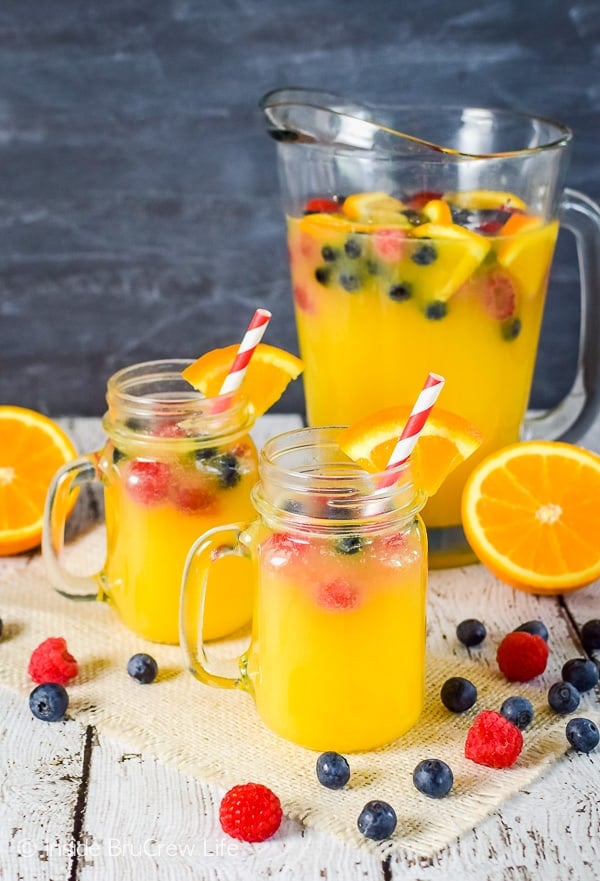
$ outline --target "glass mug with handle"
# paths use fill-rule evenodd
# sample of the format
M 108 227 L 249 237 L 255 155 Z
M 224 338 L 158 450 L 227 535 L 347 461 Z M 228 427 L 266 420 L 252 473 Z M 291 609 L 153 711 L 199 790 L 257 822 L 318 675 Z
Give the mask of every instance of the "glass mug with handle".
M 426 532 L 419 514 L 425 497 L 413 484 L 409 465 L 396 466 L 396 484 L 378 489 L 377 476 L 364 471 L 342 453 L 336 443 L 339 427 L 296 429 L 273 438 L 264 445 L 259 456 L 260 479 L 251 493 L 259 517 L 250 524 L 234 524 L 209 530 L 194 543 L 185 566 L 181 600 L 181 643 L 190 672 L 208 686 L 242 689 L 253 696 L 259 716 L 277 735 L 310 749 L 348 751 L 368 750 L 394 740 L 416 723 L 422 708 L 424 695 L 425 619 L 427 568 Z M 253 583 L 254 601 L 252 638 L 249 649 L 235 662 L 231 677 L 212 670 L 202 638 L 206 591 L 212 566 L 224 557 L 244 560 L 247 583 Z
M 268 93 L 261 103 L 269 133 L 277 140 L 278 166 L 287 224 L 295 318 L 303 363 L 308 424 L 349 424 L 375 410 L 413 400 L 412 377 L 432 370 L 447 377 L 443 406 L 472 422 L 485 439 L 478 453 L 451 475 L 423 512 L 429 535 L 430 566 L 455 565 L 474 560 L 460 526 L 461 493 L 468 474 L 481 458 L 509 443 L 528 437 L 577 441 L 598 416 L 600 402 L 600 209 L 590 198 L 563 187 L 572 134 L 565 125 L 525 114 L 476 108 L 366 106 L 326 92 L 286 88 Z M 582 316 L 578 372 L 571 394 L 553 410 L 535 418 L 527 412 L 548 279 L 559 223 L 574 233 L 579 257 Z M 399 361 L 411 364 L 411 372 L 398 368 Z
M 155 642 L 178 643 L 180 584 L 185 558 L 193 541 L 208 528 L 253 514 L 249 491 L 257 478 L 257 453 L 249 432 L 255 419 L 251 407 L 241 395 L 205 398 L 180 376 L 191 361 L 178 359 L 140 363 L 120 370 L 109 379 L 107 387 L 107 411 L 102 422 L 108 438 L 104 448 L 66 465 L 56 473 L 47 496 L 43 535 L 43 554 L 50 582 L 61 594 L 78 599 L 99 599 L 111 604 L 125 625 L 140 636 Z M 93 576 L 77 576 L 68 571 L 61 562 L 65 523 L 74 492 L 83 484 L 100 480 L 103 487 L 107 537 L 107 556 L 102 570 Z M 251 618 L 252 596 L 239 577 L 240 561 L 231 558 L 215 571 L 208 594 L 204 637 L 210 640 L 225 635 L 244 625 Z

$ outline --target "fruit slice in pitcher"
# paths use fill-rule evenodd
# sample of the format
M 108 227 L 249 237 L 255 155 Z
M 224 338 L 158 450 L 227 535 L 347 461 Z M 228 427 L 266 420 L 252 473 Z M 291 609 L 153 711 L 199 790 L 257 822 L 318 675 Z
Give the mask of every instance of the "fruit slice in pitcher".
M 537 295 L 548 271 L 558 232 L 558 220 L 543 225 L 528 217 L 519 223 L 517 216 L 510 218 L 502 228 L 501 235 L 507 237 L 499 239 L 496 249 L 498 264 L 511 271 L 512 276 L 518 279 L 524 295 L 532 297 Z
M 414 242 L 409 260 L 401 267 L 401 271 L 407 282 L 417 284 L 415 292 L 424 301 L 446 302 L 459 287 L 468 279 L 489 253 L 492 244 L 486 238 L 455 224 L 426 223 L 412 229 L 412 238 L 420 241 Z
M 390 225 L 409 226 L 409 220 L 405 213 L 407 206 L 399 200 L 383 192 L 356 193 L 347 197 L 343 204 L 343 212 L 350 219 L 364 223 L 370 223 Z
M 451 471 L 478 449 L 482 439 L 477 429 L 466 420 L 459 416 L 436 406 L 429 416 L 411 457 L 414 482 L 429 495 L 433 495 Z M 410 407 L 399 406 L 382 410 L 361 419 L 339 433 L 338 445 L 352 459 L 365 469 L 374 472 L 384 470 L 410 414 Z
M 467 191 L 445 193 L 443 199 L 456 207 L 473 210 L 497 209 L 526 211 L 527 207 L 524 201 L 513 193 L 502 191 L 479 189 Z
M 281 396 L 290 382 L 298 377 L 303 369 L 303 362 L 294 355 L 276 347 L 261 343 L 256 348 L 247 369 L 243 382 L 242 390 L 248 401 L 252 404 L 256 418 L 264 414 Z M 239 346 L 235 344 L 207 352 L 184 370 L 182 375 L 189 383 L 208 397 L 214 397 L 218 395 L 225 379 L 235 359 Z

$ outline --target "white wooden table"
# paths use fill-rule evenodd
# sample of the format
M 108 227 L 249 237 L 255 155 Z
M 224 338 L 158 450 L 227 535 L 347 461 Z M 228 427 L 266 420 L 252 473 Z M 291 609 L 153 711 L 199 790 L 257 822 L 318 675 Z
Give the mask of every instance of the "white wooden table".
M 224 790 L 183 775 L 146 755 L 124 753 L 122 748 L 76 721 L 44 725 L 33 719 L 21 697 L 0 688 L 0 879 L 8 881 L 183 881 L 202 878 L 217 881 L 251 881 L 262 878 L 303 881 L 314 879 L 432 881 L 597 881 L 600 877 L 600 751 L 584 756 L 568 752 L 527 790 L 518 794 L 469 833 L 430 859 L 404 854 L 383 861 L 286 819 L 273 839 L 258 845 L 242 844 L 224 837 L 217 820 L 218 805 Z M 600 615 L 597 591 L 585 591 L 562 598 L 540 600 L 539 618 L 543 618 L 552 602 L 568 622 L 573 641 L 573 657 L 582 653 L 577 631 L 586 620 Z M 103 439 L 98 420 L 66 420 L 62 421 L 83 452 L 99 447 Z M 255 434 L 257 441 L 300 423 L 295 417 L 271 417 L 262 420 Z M 455 625 L 466 609 L 476 608 L 476 599 L 468 596 L 444 612 Z M 600 425 L 585 444 L 600 452 Z M 510 602 L 525 602 L 525 596 L 515 592 Z M 527 617 L 531 619 L 531 597 L 527 598 Z M 495 610 L 486 608 L 486 618 L 493 620 Z

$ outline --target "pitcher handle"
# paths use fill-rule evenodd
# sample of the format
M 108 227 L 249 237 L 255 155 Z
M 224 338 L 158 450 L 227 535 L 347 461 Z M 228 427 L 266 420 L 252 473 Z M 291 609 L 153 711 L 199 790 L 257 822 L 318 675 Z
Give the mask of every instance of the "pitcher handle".
M 99 454 L 93 453 L 81 457 L 61 467 L 53 477 L 46 498 L 43 522 L 42 539 L 42 554 L 48 579 L 57 592 L 66 597 L 78 600 L 97 600 L 101 595 L 101 573 L 87 576 L 76 575 L 68 571 L 62 564 L 60 559 L 64 548 L 64 542 L 66 521 L 71 508 L 72 495 L 84 484 L 100 480 L 96 465 Z
M 179 622 L 180 640 L 187 668 L 198 680 L 207 685 L 223 688 L 241 688 L 247 691 L 248 681 L 245 671 L 245 663 L 243 655 L 228 661 L 231 666 L 235 665 L 235 673 L 230 676 L 215 672 L 210 667 L 203 637 L 204 614 L 210 567 L 212 563 L 225 556 L 232 555 L 241 557 L 251 562 L 253 553 L 241 539 L 247 527 L 239 523 L 235 523 L 213 528 L 207 531 L 194 542 L 187 556 L 183 571 L 180 604 L 180 618 Z
M 576 443 L 583 437 L 600 413 L 600 318 L 600 206 L 583 194 L 574 190 L 566 189 L 560 206 L 559 217 L 561 224 L 572 232 L 575 238 L 578 257 L 581 299 L 581 317 L 576 377 L 569 393 L 556 407 L 540 416 L 529 416 L 526 420 L 523 435 L 525 439 L 558 438 L 563 441 Z

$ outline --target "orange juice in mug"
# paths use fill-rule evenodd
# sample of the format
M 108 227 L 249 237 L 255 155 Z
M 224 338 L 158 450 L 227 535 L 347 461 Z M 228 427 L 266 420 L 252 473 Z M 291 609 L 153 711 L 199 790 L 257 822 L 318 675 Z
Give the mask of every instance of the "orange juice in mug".
M 359 469 L 337 446 L 338 427 L 294 430 L 267 441 L 260 454 L 260 480 L 251 494 L 260 519 L 245 527 L 233 526 L 213 529 L 197 540 L 188 558 L 182 591 L 181 640 L 191 672 L 205 684 L 227 688 L 236 687 L 249 692 L 264 723 L 281 737 L 315 750 L 357 751 L 371 749 L 394 740 L 416 723 L 423 705 L 427 563 L 426 535 L 419 513 L 426 497 L 413 484 L 409 464 L 395 468 L 396 484 L 378 490 L 377 476 Z M 246 561 L 248 582 L 255 578 L 252 644 L 231 678 L 210 671 L 201 640 L 202 596 L 216 558 L 233 557 Z

